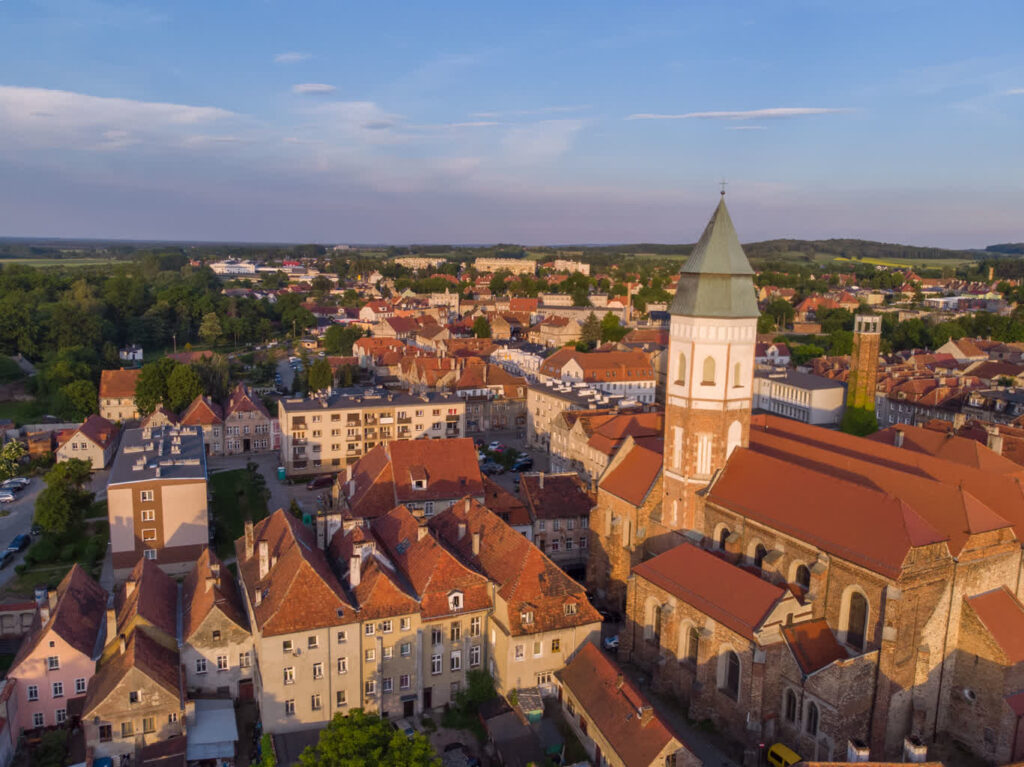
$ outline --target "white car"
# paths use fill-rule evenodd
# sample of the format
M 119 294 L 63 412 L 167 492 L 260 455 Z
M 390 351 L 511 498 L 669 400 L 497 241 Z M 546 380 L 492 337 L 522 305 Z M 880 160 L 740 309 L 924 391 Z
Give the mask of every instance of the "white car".
M 492 441 L 488 446 L 488 450 L 493 451 L 498 451 L 503 449 L 501 442 L 497 441 Z
M 3 482 L 0 488 L 7 489 L 23 489 L 31 484 L 31 480 L 23 477 L 14 477 Z
M 11 503 L 15 501 L 15 497 L 11 491 L 7 490 L 0 490 L 0 503 Z

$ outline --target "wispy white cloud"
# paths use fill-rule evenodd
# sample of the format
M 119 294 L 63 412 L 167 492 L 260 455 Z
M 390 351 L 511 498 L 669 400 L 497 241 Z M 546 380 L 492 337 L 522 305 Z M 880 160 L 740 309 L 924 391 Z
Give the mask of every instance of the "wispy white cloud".
M 274 55 L 273 59 L 274 63 L 295 63 L 307 60 L 311 58 L 311 54 L 303 52 L 285 52 Z
M 751 126 L 744 125 L 742 126 L 727 126 L 723 129 L 731 131 L 756 131 L 767 130 L 766 126 L 751 125 Z
M 660 120 L 705 119 L 743 120 L 786 118 L 805 116 L 848 113 L 855 110 L 851 108 L 778 107 L 762 109 L 750 110 L 693 112 L 681 114 L 639 113 L 630 115 L 625 119 L 632 120 Z
M 1011 88 L 1005 91 L 1004 90 L 1004 95 L 1024 95 L 1024 87 L 1019 88 Z
M 293 93 L 303 95 L 323 95 L 332 93 L 337 89 L 333 85 L 322 83 L 301 83 L 293 85 L 291 89 Z
M 590 108 L 588 105 L 563 105 L 559 106 L 552 106 L 533 109 L 527 109 L 500 111 L 491 111 L 471 113 L 469 117 L 484 119 L 493 119 L 507 117 L 537 116 L 551 114 L 571 113 L 575 112 L 584 111 Z
M 564 154 L 570 147 L 575 135 L 585 126 L 585 121 L 577 119 L 561 119 L 557 120 L 545 120 L 530 124 L 518 125 L 510 129 L 503 139 L 503 145 L 511 161 L 518 164 L 549 162 Z

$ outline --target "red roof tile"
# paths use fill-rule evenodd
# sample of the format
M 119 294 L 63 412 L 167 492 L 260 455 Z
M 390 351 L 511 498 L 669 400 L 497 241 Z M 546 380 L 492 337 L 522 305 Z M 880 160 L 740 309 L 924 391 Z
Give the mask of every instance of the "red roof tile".
M 222 408 L 205 395 L 199 395 L 188 405 L 181 418 L 181 425 L 188 425 L 203 426 L 210 425 L 218 425 L 223 423 L 223 412 Z
M 584 483 L 576 473 L 565 474 L 523 474 L 520 480 L 520 495 L 534 519 L 547 519 L 577 517 L 589 517 L 591 510 L 595 504 L 595 500 L 589 493 Z
M 183 631 L 183 641 L 190 639 L 210 613 L 216 609 L 242 629 L 249 632 L 248 619 L 234 577 L 222 565 L 217 557 L 210 549 L 206 549 L 197 560 L 196 564 L 184 580 L 182 593 Z
M 141 371 L 137 369 L 121 369 L 117 370 L 102 370 L 99 391 L 99 398 L 134 398 L 135 390 L 138 377 Z
M 627 451 L 622 460 L 605 473 L 600 482 L 600 489 L 610 493 L 636 506 L 642 506 L 661 474 L 663 459 L 663 443 L 661 439 L 646 438 L 639 440 L 635 440 L 632 445 L 625 443 L 621 449 Z
M 128 624 L 138 616 L 173 639 L 177 639 L 177 613 L 178 591 L 176 582 L 168 575 L 152 560 L 141 558 L 135 566 L 124 584 L 119 585 L 115 592 L 115 603 L 118 632 L 123 634 Z
M 966 600 L 1006 656 L 1008 662 L 1012 665 L 1024 661 L 1024 608 L 1004 586 L 988 592 L 967 598 Z
M 783 634 L 792 653 L 804 674 L 811 674 L 835 661 L 847 658 L 849 653 L 839 643 L 825 619 L 818 619 L 783 627 Z

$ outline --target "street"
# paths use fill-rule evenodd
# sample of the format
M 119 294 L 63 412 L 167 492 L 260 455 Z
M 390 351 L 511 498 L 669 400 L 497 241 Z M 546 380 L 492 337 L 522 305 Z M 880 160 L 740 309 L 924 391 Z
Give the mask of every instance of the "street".
M 31 528 L 34 512 L 35 500 L 39 493 L 45 486 L 41 477 L 31 477 L 31 483 L 26 489 L 15 495 L 16 500 L 12 503 L 3 505 L 0 509 L 0 541 L 0 554 L 16 536 L 23 533 L 28 534 Z M 24 551 L 16 554 L 14 558 L 4 569 L 0 570 L 0 586 L 4 585 L 15 576 L 15 566 L 23 561 Z
M 278 387 L 290 392 L 294 380 L 295 372 L 292 368 L 286 355 L 279 360 L 277 364 L 277 372 L 281 378 L 281 385 Z

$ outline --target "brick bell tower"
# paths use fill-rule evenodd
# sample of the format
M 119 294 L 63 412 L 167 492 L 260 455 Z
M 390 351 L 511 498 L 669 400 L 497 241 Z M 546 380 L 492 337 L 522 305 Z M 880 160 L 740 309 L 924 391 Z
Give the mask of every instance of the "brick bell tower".
M 724 201 L 724 194 L 694 250 L 681 269 L 677 291 L 670 309 L 669 363 L 667 380 L 663 480 L 664 491 L 663 524 L 668 528 L 696 530 L 706 535 L 696 495 L 725 463 L 734 448 L 748 444 L 752 399 L 757 319 L 760 315 L 753 286 L 753 271 L 739 241 Z

